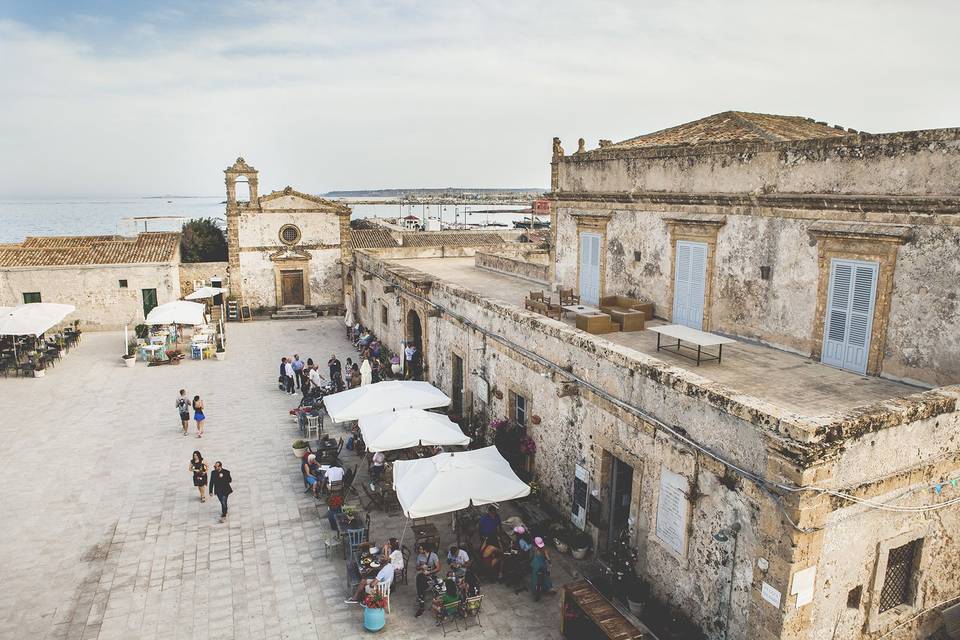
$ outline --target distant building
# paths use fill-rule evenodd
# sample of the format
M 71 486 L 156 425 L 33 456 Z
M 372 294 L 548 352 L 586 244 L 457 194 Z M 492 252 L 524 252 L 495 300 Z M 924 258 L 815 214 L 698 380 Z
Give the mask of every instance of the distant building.
M 350 209 L 346 205 L 296 191 L 290 187 L 262 196 L 258 196 L 258 172 L 239 157 L 236 162 L 224 171 L 227 191 L 226 215 L 231 295 L 243 304 L 252 308 L 274 309 L 286 305 L 302 305 L 322 311 L 342 309 L 344 295 L 343 284 L 350 259 Z M 237 198 L 237 184 L 248 186 L 249 192 L 247 199 Z
M 179 264 L 180 252 L 180 233 L 145 232 L 133 237 L 114 236 L 28 237 L 22 243 L 0 245 L 0 306 L 12 306 L 32 302 L 54 302 L 76 305 L 75 317 L 88 329 L 116 329 L 141 322 L 154 306 L 180 298 Z

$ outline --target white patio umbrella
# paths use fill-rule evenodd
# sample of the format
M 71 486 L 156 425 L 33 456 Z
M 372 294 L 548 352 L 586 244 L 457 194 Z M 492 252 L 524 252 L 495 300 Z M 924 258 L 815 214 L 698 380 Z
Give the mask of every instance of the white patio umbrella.
M 185 296 L 184 300 L 194 300 L 207 299 L 223 293 L 227 290 L 219 287 L 204 286 Z
M 361 381 L 361 386 L 372 384 L 372 368 L 370 364 L 368 359 L 364 359 L 364 360 L 360 367 Z
M 423 459 L 395 461 L 393 471 L 394 485 L 403 513 L 409 518 L 421 518 L 455 511 L 472 505 L 479 505 L 524 497 L 530 493 L 530 487 L 519 479 L 494 445 L 477 450 L 442 454 Z
M 361 417 L 358 422 L 367 450 L 373 452 L 398 450 L 423 445 L 439 446 L 450 445 L 468 445 L 471 439 L 463 433 L 458 425 L 450 420 L 446 415 L 425 411 L 421 409 L 402 409 L 400 410 Z
M 29 303 L 6 309 L 0 317 L 0 335 L 28 335 L 39 336 L 62 321 L 66 316 L 75 311 L 75 305 L 52 303 Z
M 179 300 L 157 306 L 150 311 L 145 320 L 146 324 L 161 325 L 168 324 L 199 325 L 205 323 L 204 314 L 206 306 L 198 303 Z
M 447 406 L 452 400 L 440 390 L 426 382 L 416 381 L 384 381 L 350 389 L 324 397 L 324 405 L 333 422 L 357 420 L 362 417 L 391 411 L 397 409 L 413 408 L 426 409 Z

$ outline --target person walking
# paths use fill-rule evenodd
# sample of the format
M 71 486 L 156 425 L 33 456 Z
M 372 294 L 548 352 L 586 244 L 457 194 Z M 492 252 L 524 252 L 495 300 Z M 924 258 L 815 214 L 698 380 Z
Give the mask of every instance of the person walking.
M 279 368 L 278 386 L 280 390 L 286 392 L 286 370 L 287 358 L 282 356 Z
M 189 412 L 191 403 L 185 389 L 180 389 L 178 397 L 176 401 L 176 405 L 179 415 L 182 427 L 182 432 L 183 436 L 187 436 L 189 431 L 190 412 Z
M 295 389 L 300 389 L 302 384 L 301 379 L 301 373 L 304 367 L 304 362 L 299 359 L 299 355 L 295 354 L 291 366 L 293 370 Z
M 232 491 L 232 478 L 229 470 L 225 469 L 220 461 L 214 463 L 213 471 L 210 477 L 209 490 L 211 494 L 216 495 L 221 505 L 221 512 L 220 523 L 225 522 L 228 514 L 228 498 Z
M 284 365 L 285 385 L 285 389 L 288 394 L 293 395 L 295 394 L 294 387 L 294 378 L 295 374 L 291 360 L 287 360 Z
M 342 373 L 342 364 L 335 354 L 332 354 L 327 364 L 329 373 L 330 380 L 334 385 L 337 391 L 341 391 L 343 388 Z
M 206 491 L 208 479 L 208 467 L 200 452 L 195 450 L 192 455 L 191 461 L 188 466 L 188 470 L 192 473 L 194 486 L 198 488 L 201 502 L 205 502 L 206 496 Z
M 534 595 L 534 599 L 538 601 L 543 593 L 552 595 L 554 593 L 550 573 L 550 559 L 543 540 L 541 537 L 535 537 L 533 554 L 530 562 L 531 568 L 531 591 Z
M 204 408 L 203 401 L 201 400 L 199 395 L 195 395 L 192 403 L 194 411 L 194 419 L 196 423 L 198 432 L 197 437 L 202 439 L 204 424 L 206 417 L 203 410 Z

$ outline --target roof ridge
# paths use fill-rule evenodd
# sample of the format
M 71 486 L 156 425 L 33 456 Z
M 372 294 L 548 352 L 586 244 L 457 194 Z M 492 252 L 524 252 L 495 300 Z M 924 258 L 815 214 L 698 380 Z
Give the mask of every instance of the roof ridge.
M 781 136 L 777 136 L 762 126 L 754 122 L 745 116 L 746 112 L 733 111 L 731 112 L 741 125 L 750 130 L 765 140 L 772 142 L 782 141 L 784 138 Z M 788 117 L 786 116 L 772 116 L 775 117 Z M 767 115 L 765 114 L 757 114 L 760 115 Z

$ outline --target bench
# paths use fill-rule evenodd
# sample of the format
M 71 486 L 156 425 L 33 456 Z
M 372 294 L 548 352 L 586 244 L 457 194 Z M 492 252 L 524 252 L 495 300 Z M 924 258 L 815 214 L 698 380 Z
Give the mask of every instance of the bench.
M 602 312 L 609 313 L 611 309 L 616 309 L 640 311 L 644 313 L 646 321 L 653 319 L 654 309 L 653 303 L 639 300 L 640 299 L 619 295 L 601 297 L 599 306 Z
M 576 328 L 592 334 L 603 334 L 613 332 L 617 330 L 617 325 L 613 324 L 611 316 L 604 313 L 576 313 Z

